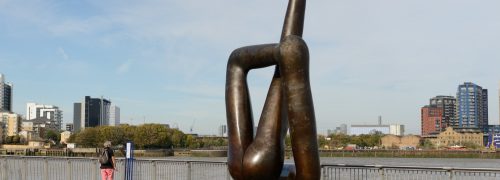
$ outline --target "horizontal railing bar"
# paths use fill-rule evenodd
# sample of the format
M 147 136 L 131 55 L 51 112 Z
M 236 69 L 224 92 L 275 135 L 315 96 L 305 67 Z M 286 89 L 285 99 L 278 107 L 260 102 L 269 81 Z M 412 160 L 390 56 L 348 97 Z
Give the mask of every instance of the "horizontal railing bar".
M 500 172 L 500 169 L 494 168 L 465 168 L 445 167 L 431 167 L 411 166 L 397 166 L 377 165 L 360 165 L 340 164 L 321 164 L 321 167 L 337 167 L 358 168 L 363 168 L 384 169 L 404 169 L 425 170 L 435 170 L 448 171 L 452 170 L 457 171 L 485 171 Z
M 134 161 L 147 161 L 158 162 L 162 161 L 173 162 L 180 162 L 197 163 L 205 163 L 222 164 L 227 164 L 227 162 L 225 161 L 213 161 L 195 160 L 184 160 L 166 159 L 134 159 Z M 116 158 L 119 159 L 125 159 L 123 158 Z
M 10 158 L 22 158 L 41 159 L 85 159 L 96 160 L 99 158 L 95 157 L 67 157 L 47 156 L 25 156 L 7 155 L 0 155 L 0 158 L 5 158 L 3 157 Z M 194 160 L 186 160 L 166 159 L 150 159 L 134 158 L 135 161 L 162 161 L 175 162 L 179 162 L 198 163 L 196 162 L 203 163 L 208 163 L 223 164 L 227 164 L 227 162 L 225 161 L 214 161 Z M 123 160 L 126 158 L 120 157 L 115 159 L 119 160 Z
M 0 155 L 0 158 L 23 158 L 40 159 L 97 159 L 97 157 L 66 157 L 48 156 L 25 156 L 7 155 Z

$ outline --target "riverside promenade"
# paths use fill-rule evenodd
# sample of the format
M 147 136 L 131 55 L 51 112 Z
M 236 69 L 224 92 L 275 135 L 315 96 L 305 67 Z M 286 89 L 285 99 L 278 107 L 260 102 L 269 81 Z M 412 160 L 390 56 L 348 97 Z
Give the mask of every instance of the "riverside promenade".
M 322 179 L 327 180 L 359 179 L 380 180 L 398 180 L 403 179 L 416 180 L 420 179 L 431 180 L 451 179 L 464 180 L 471 180 L 476 179 L 493 180 L 500 179 L 500 169 L 490 168 L 471 168 L 449 167 L 416 166 L 376 165 L 365 165 L 335 164 L 322 162 Z M 99 165 L 96 158 L 43 157 L 21 156 L 0 156 L 0 180 L 81 180 L 99 180 Z M 199 179 L 220 180 L 227 180 L 231 178 L 227 170 L 227 165 L 226 161 L 210 160 L 170 159 L 136 159 L 134 163 L 132 176 L 134 180 L 195 180 Z M 124 159 L 118 158 L 117 163 L 118 170 L 115 175 L 115 179 L 124 179 L 125 166 Z

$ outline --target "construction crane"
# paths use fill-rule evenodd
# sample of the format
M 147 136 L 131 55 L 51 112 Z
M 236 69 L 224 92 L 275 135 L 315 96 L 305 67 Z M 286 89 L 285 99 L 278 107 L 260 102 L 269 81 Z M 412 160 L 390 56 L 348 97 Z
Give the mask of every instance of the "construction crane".
M 190 127 L 190 134 L 193 134 L 193 129 L 196 119 L 194 119 Z

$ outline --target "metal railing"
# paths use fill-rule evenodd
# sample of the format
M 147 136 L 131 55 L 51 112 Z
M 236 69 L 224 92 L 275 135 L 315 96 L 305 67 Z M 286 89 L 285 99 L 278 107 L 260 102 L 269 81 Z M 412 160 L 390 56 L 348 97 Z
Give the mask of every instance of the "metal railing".
M 100 173 L 99 164 L 96 158 L 51 157 L 17 156 L 0 156 L 0 180 L 100 180 Z M 192 180 L 196 179 L 219 180 L 231 179 L 227 170 L 227 162 L 207 161 L 173 160 L 155 159 L 147 159 L 149 160 L 134 159 L 133 178 L 135 180 Z M 124 175 L 125 167 L 125 160 L 119 157 L 116 162 L 118 171 L 115 174 L 115 179 L 125 179 Z
M 500 169 L 460 168 L 432 167 L 392 166 L 360 165 L 330 164 L 321 164 L 322 174 L 322 179 L 327 180 L 342 180 L 346 179 L 353 180 L 421 180 L 440 180 L 444 179 L 461 180 L 483 179 L 487 180 L 500 179 Z M 47 157 L 17 156 L 0 156 L 0 180 L 92 180 L 100 180 L 100 173 L 99 164 L 96 158 Z M 217 180 L 230 180 L 231 178 L 227 170 L 227 163 L 223 161 L 202 161 L 151 159 L 137 159 L 134 161 L 133 176 L 133 180 L 196 180 L 200 179 Z M 118 170 L 115 174 L 115 179 L 124 179 L 125 166 L 124 159 L 117 159 L 117 166 Z
M 334 164 L 322 164 L 322 180 L 342 180 L 346 179 L 361 180 L 432 180 L 480 180 L 496 180 L 500 179 L 500 169 L 472 168 L 462 168 L 440 167 L 426 167 L 404 166 L 390 166 L 368 165 L 356 165 Z

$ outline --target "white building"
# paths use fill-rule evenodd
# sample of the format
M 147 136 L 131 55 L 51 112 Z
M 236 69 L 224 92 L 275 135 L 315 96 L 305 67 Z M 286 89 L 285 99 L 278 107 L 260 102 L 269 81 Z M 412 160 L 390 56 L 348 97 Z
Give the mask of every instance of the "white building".
M 112 126 L 118 126 L 120 123 L 120 108 L 118 106 L 112 105 L 110 108 L 110 114 L 109 125 Z
M 399 136 L 403 136 L 404 134 L 404 125 L 395 124 L 393 125 L 351 125 L 351 135 L 371 134 L 379 133 L 384 134 L 390 134 Z
M 388 125 L 351 125 L 350 132 L 351 135 L 371 134 L 379 133 L 384 134 L 389 134 L 390 132 L 390 126 Z
M 400 136 L 404 136 L 404 125 L 394 124 L 395 125 L 390 125 L 390 134 Z
M 26 112 L 26 120 L 33 120 L 43 118 L 41 119 L 46 119 L 50 121 L 53 121 L 57 129 L 61 129 L 62 123 L 62 110 L 60 110 L 57 106 L 51 105 L 47 105 L 32 103 L 27 103 Z

